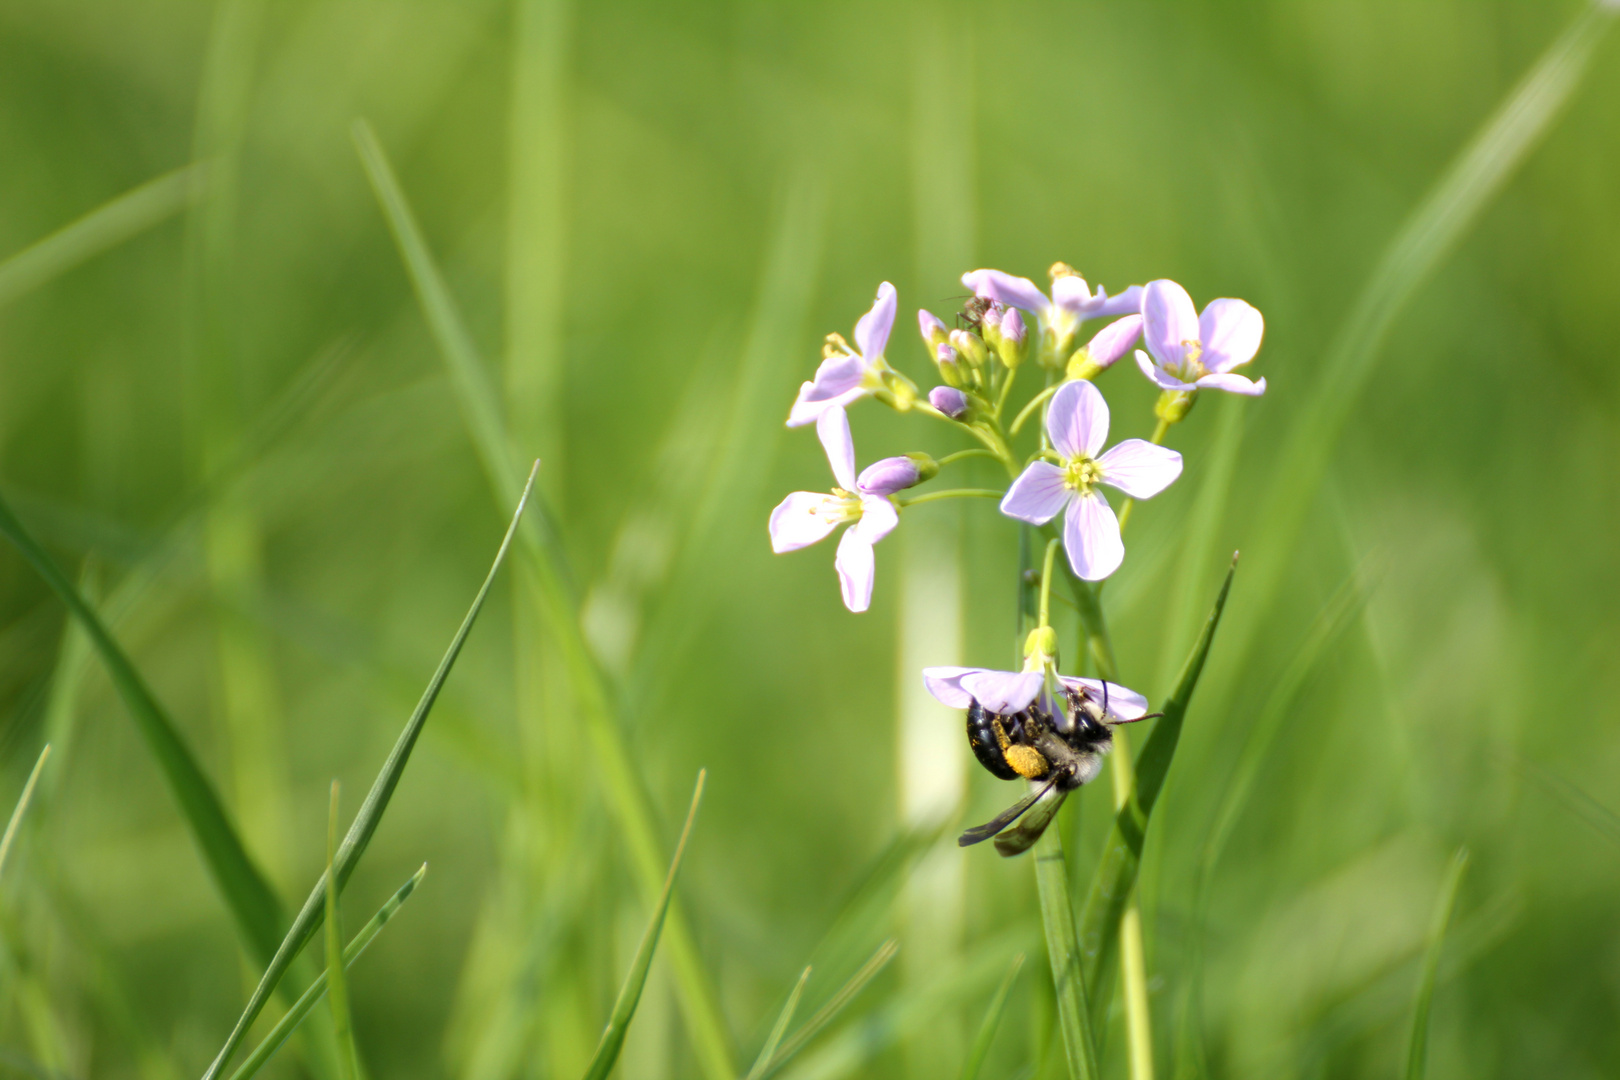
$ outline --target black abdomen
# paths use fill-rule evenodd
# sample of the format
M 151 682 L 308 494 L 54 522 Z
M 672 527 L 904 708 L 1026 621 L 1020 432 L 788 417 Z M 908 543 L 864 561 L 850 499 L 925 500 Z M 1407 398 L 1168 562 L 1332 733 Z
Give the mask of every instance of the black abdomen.
M 966 729 L 969 743 L 978 760 L 987 770 L 1000 779 L 1009 780 L 1017 779 L 1019 775 L 1007 763 L 992 723 L 999 717 L 988 712 L 975 700 L 970 706 L 966 715 Z

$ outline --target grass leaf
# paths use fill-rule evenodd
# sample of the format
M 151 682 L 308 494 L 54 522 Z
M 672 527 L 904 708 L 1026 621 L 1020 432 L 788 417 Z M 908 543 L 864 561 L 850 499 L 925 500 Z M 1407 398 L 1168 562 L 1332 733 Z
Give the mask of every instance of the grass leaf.
M 51 751 L 51 745 L 46 743 L 27 779 L 3 834 L 0 838 L 0 873 L 2 873 L 21 822 L 30 802 L 37 783 Z
M 609 1021 L 585 1074 L 585 1080 L 605 1080 L 615 1065 L 644 988 L 673 893 L 673 889 L 684 851 L 701 800 L 706 774 L 700 769 L 685 824 L 682 829 L 660 896 L 639 945 L 630 970 L 619 992 Z
M 861 969 L 831 998 L 790 1038 L 778 1050 L 765 1068 L 752 1074 L 756 1080 L 765 1080 L 777 1072 L 836 1018 L 883 969 L 899 950 L 898 942 L 892 939 L 884 942 Z
M 796 1010 L 806 983 L 813 968 L 806 965 L 788 997 L 745 1080 L 759 1080 L 776 1052 Z
M 101 657 L 120 696 L 155 759 L 253 958 L 263 964 L 276 952 L 283 918 L 280 904 L 264 876 L 249 855 L 214 788 L 176 728 L 135 667 L 97 614 L 50 556 L 27 531 L 5 501 L 0 498 L 0 532 L 12 542 L 79 621 Z
M 965 1062 L 960 1080 L 976 1080 L 994 1040 L 1004 1009 L 1006 1000 L 1026 958 L 1020 953 L 1014 957 L 1005 977 L 992 998 Z
M 330 969 L 322 971 L 232 1075 L 230 1080 L 250 1080 L 287 1040 L 326 992 L 330 975 Z M 343 951 L 343 965 L 345 969 L 352 966 L 381 930 L 410 896 L 421 881 L 427 870 L 425 863 L 378 911 L 358 932 Z
M 1442 949 L 1455 905 L 1456 898 L 1469 860 L 1468 850 L 1464 846 L 1455 853 L 1435 907 L 1427 940 L 1420 982 L 1415 1004 L 1405 1080 L 1422 1080 L 1426 1067 L 1429 1018 Z
M 1087 990 L 1068 883 L 1068 873 L 1058 830 L 1048 830 L 1036 845 L 1034 858 L 1041 911 L 1058 1009 L 1058 1016 L 1070 1076 L 1076 1080 L 1096 1080 L 1100 1077 L 1093 1028 L 1092 1012 L 1087 1003 Z
M 327 985 L 339 1060 L 339 1075 L 345 1080 L 358 1080 L 358 1058 L 353 1036 L 346 981 L 343 974 L 346 966 L 342 941 L 339 890 L 328 888 L 325 892 L 325 936 Z M 326 880 L 334 880 L 337 843 L 340 783 L 334 779 L 330 791 L 326 857 Z
M 387 808 L 429 714 L 467 638 L 519 528 L 539 465 L 535 462 L 489 572 L 420 699 L 373 784 L 333 859 L 337 888 L 340 892 L 363 854 Z M 293 960 L 322 921 L 329 877 L 324 872 L 273 956 L 232 1032 L 205 1074 L 204 1080 L 213 1080 L 223 1070 Z
M 0 308 L 97 255 L 137 235 L 168 218 L 201 197 L 207 177 L 206 165 L 192 164 L 162 175 L 113 199 L 8 258 L 0 262 Z
M 1236 566 L 1235 556 L 1211 611 L 1182 670 L 1181 675 L 1137 761 L 1132 798 L 1118 812 L 1096 869 L 1081 917 L 1079 938 L 1093 1024 L 1100 1022 L 1111 982 L 1102 975 L 1111 970 L 1118 943 L 1119 924 L 1137 877 L 1147 825 L 1174 756 L 1192 694 L 1196 689 L 1228 596 Z
M 521 532 L 522 552 L 535 585 L 538 611 L 562 658 L 578 712 L 599 765 L 598 774 L 629 850 L 632 870 L 646 902 L 655 903 L 665 873 L 652 815 L 639 775 L 625 753 L 621 719 L 608 683 L 583 637 L 563 549 L 541 505 L 532 524 Z M 378 140 L 362 119 L 354 125 L 355 142 L 401 253 L 462 405 L 464 417 L 495 493 L 503 497 L 510 485 L 511 439 L 506 431 L 488 375 L 423 238 Z M 667 915 L 666 950 L 676 979 L 688 1032 L 709 1080 L 734 1080 L 730 1038 L 678 904 Z

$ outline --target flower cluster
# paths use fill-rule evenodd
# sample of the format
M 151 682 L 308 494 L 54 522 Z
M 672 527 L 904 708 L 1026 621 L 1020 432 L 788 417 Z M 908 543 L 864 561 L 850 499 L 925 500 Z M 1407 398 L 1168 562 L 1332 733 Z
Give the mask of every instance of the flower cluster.
M 1174 482 L 1182 471 L 1182 455 L 1162 445 L 1171 427 L 1184 419 L 1202 391 L 1213 390 L 1252 396 L 1264 393 L 1266 380 L 1251 381 L 1233 370 L 1253 360 L 1264 334 L 1261 313 L 1241 299 L 1213 299 L 1199 315 L 1183 287 L 1162 279 L 1110 296 L 1061 262 L 1050 267 L 1050 296 L 1029 280 L 986 268 L 964 274 L 961 281 L 973 294 L 952 328 L 926 309 L 918 312 L 918 326 L 927 355 L 942 381 L 925 395 L 884 357 L 899 307 L 895 288 L 882 282 L 872 308 L 855 323 L 853 346 L 838 333 L 827 336 L 821 365 L 792 402 L 787 426 L 815 425 L 836 481 L 830 492 L 793 492 L 770 514 L 772 549 L 779 553 L 812 545 L 845 524 L 835 561 L 845 607 L 860 613 L 870 605 L 875 572 L 874 546 L 897 526 L 902 509 L 915 502 L 952 497 L 995 496 L 1002 514 L 1033 526 L 1049 527 L 1061 541 L 1072 574 L 1085 581 L 1102 581 L 1122 565 L 1124 508 L 1117 514 L 1102 488 L 1113 488 L 1128 500 L 1149 499 Z M 846 410 L 867 397 L 901 412 L 929 415 L 972 439 L 979 447 L 939 458 L 919 451 L 880 460 L 859 473 Z M 1161 390 L 1152 439 L 1127 438 L 1106 449 L 1110 423 L 1109 405 L 1093 382 L 1140 342 L 1134 355 L 1141 372 Z M 1009 484 L 1002 490 L 949 489 L 912 496 L 900 494 L 938 475 L 941 467 L 971 455 L 995 457 L 1006 470 Z M 1028 362 L 1038 369 L 1045 385 L 1005 424 L 1016 376 Z M 1039 412 L 1042 419 L 1039 444 L 1024 454 L 1013 449 L 1021 428 Z M 1093 319 L 1112 319 L 1082 344 L 1082 325 Z

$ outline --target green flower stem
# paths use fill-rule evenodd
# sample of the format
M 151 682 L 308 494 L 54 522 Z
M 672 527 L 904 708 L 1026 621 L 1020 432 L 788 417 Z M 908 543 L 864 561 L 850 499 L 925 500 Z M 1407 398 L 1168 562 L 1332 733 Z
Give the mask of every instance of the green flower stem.
M 1016 367 L 1007 370 L 998 394 L 993 415 L 998 424 L 1007 403 L 1016 375 Z
M 1059 539 L 1053 538 L 1048 541 L 1046 548 L 1040 588 L 1039 607 L 1039 626 L 1046 627 L 1050 625 L 1049 615 L 1050 603 L 1050 585 L 1054 570 L 1055 554 L 1061 545 Z
M 1015 418 L 1008 431 L 1010 435 L 1016 435 L 1028 418 L 1039 410 L 1042 404 L 1050 398 L 1062 384 L 1054 384 L 1047 387 L 1028 402 Z
M 989 458 L 995 460 L 1000 460 L 997 454 L 985 448 L 970 448 L 946 455 L 938 460 L 938 464 L 942 467 L 969 458 L 978 457 Z
M 903 508 L 915 505 L 944 499 L 970 497 L 1002 498 L 1006 492 L 993 489 L 948 489 L 926 493 L 908 498 L 891 497 L 897 507 Z

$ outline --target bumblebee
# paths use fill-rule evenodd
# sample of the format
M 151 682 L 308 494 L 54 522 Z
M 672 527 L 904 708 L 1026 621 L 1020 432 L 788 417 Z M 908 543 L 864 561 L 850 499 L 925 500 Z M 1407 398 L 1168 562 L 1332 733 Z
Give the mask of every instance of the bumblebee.
M 1069 793 L 1094 779 L 1101 771 L 1102 757 L 1112 748 L 1112 728 L 1107 699 L 1108 683 L 1102 682 L 1101 701 L 1093 700 L 1088 688 L 1061 684 L 1061 715 L 1054 716 L 1034 703 L 1016 714 L 1004 715 L 988 711 L 975 699 L 965 715 L 968 742 L 979 762 L 993 775 L 1005 780 L 1023 779 L 1037 785 L 1030 794 L 991 821 L 961 833 L 958 844 L 965 847 L 995 837 L 998 852 L 1005 856 L 1018 854 L 1032 846 L 1044 832 Z M 1025 819 L 1015 828 L 1010 827 L 1021 818 Z

